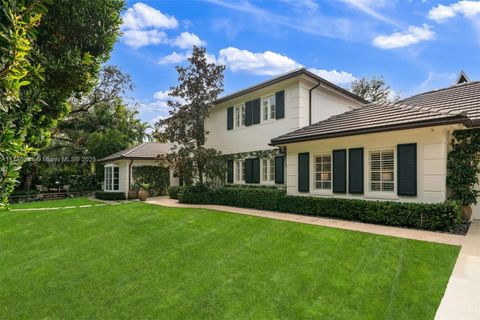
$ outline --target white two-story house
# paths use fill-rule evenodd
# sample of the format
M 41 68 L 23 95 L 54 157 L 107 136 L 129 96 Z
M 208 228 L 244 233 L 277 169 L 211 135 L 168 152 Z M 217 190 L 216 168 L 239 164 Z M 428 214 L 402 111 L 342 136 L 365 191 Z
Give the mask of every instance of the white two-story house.
M 366 103 L 363 99 L 340 87 L 302 68 L 279 76 L 251 87 L 227 95 L 216 101 L 205 124 L 205 128 L 209 133 L 207 139 L 207 147 L 214 148 L 231 157 L 228 161 L 229 172 L 226 182 L 238 184 L 248 183 L 261 184 L 285 184 L 285 162 L 283 153 L 277 152 L 278 148 L 270 145 L 273 138 L 341 113 L 356 109 Z

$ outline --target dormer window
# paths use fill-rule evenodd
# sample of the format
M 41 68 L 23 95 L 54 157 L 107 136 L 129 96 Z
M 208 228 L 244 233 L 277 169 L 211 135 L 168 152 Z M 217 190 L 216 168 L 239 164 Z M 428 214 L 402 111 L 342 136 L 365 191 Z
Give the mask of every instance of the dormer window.
M 265 121 L 275 119 L 276 100 L 275 95 L 271 95 L 262 99 L 262 120 Z

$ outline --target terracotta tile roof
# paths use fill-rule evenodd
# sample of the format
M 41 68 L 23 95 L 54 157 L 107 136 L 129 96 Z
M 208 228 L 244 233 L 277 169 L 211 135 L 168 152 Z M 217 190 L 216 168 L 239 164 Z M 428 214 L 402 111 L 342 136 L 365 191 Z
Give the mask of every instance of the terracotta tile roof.
M 98 160 L 98 162 L 104 162 L 116 160 L 123 159 L 151 160 L 156 158 L 160 154 L 165 154 L 169 152 L 172 145 L 167 143 L 153 142 L 145 142 L 135 146 L 118 152 L 107 156 L 103 158 Z

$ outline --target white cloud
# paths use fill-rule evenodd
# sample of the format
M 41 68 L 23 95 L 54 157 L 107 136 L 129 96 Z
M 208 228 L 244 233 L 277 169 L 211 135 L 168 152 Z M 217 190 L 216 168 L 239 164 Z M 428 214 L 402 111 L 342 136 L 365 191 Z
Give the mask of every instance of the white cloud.
M 328 70 L 311 68 L 308 70 L 325 79 L 338 85 L 344 85 L 349 84 L 356 79 L 352 74 L 344 71 L 338 71 L 334 69 L 329 71 Z
M 177 64 L 182 62 L 186 60 L 189 56 L 188 52 L 182 53 L 181 53 L 174 52 L 170 54 L 159 59 L 158 63 L 161 64 Z
M 480 14 L 480 1 L 463 0 L 446 6 L 441 4 L 431 9 L 428 14 L 428 18 L 437 22 L 442 22 L 454 17 L 458 14 L 461 14 L 467 18 L 471 18 L 479 14 Z
M 188 49 L 195 45 L 196 46 L 204 46 L 205 42 L 201 40 L 198 36 L 192 33 L 186 32 L 182 32 L 181 34 L 174 39 L 173 38 L 172 45 L 173 45 L 183 49 Z
M 164 43 L 168 43 L 168 39 L 166 33 L 155 29 L 149 30 L 136 30 L 133 29 L 124 31 L 123 36 L 124 41 L 126 45 L 131 46 L 129 47 L 137 48 L 148 45 L 156 45 Z
M 380 48 L 385 49 L 391 49 L 404 47 L 408 46 L 424 41 L 430 40 L 435 38 L 435 32 L 431 30 L 431 27 L 425 24 L 421 27 L 413 26 L 409 26 L 407 30 L 402 32 L 396 32 L 390 35 L 385 35 L 377 36 L 373 41 L 373 45 Z
M 289 71 L 302 66 L 297 62 L 284 55 L 270 51 L 266 51 L 262 53 L 254 53 L 247 50 L 242 50 L 232 47 L 220 49 L 219 54 L 218 62 L 226 65 L 231 70 L 234 72 L 246 72 L 258 75 L 275 75 Z
M 127 9 L 123 16 L 123 20 L 122 29 L 134 29 L 138 30 L 147 28 L 151 27 L 154 28 L 169 29 L 178 27 L 178 22 L 175 17 L 164 14 L 160 11 L 145 4 L 140 2 L 138 2 L 131 7 Z

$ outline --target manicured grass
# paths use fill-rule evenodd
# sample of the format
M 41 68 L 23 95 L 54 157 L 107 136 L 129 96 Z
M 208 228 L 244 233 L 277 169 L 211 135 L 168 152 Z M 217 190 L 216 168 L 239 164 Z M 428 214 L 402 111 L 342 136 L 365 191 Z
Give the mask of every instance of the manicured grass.
M 13 204 L 10 205 L 10 209 L 38 208 L 43 208 L 62 207 L 73 206 L 97 204 L 101 202 L 99 202 L 90 200 L 85 197 L 76 197 L 78 198 L 73 198 L 54 200 L 37 201 Z
M 274 319 L 433 319 L 459 251 L 458 247 L 423 242 L 207 210 L 160 207 L 137 202 L 123 205 L 35 212 L 0 212 L 0 314 L 2 319 Z

